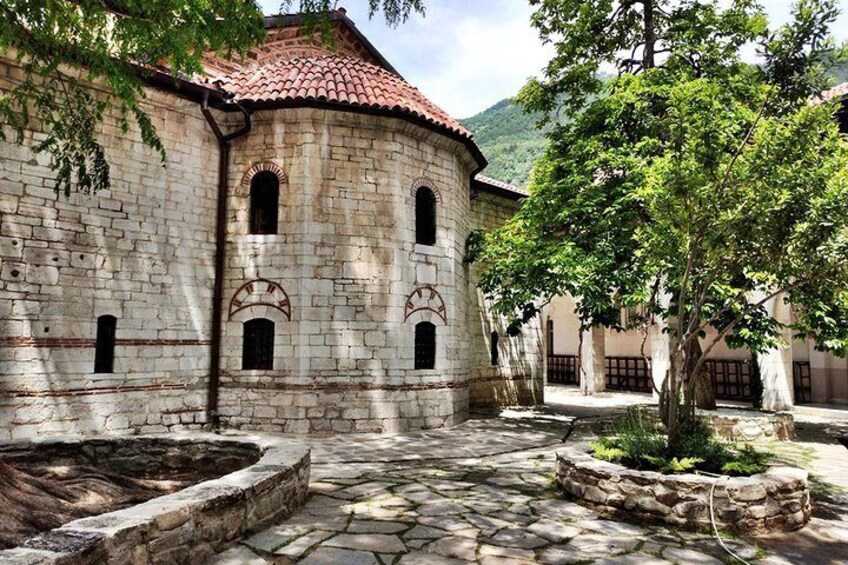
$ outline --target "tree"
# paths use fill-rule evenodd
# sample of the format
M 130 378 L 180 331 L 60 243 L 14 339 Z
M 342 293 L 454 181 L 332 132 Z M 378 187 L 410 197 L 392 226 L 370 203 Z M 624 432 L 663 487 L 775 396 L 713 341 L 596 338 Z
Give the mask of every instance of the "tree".
M 824 85 L 824 52 L 833 48 L 827 32 L 836 15 L 833 0 L 800 0 L 791 24 L 769 33 L 765 17 L 751 1 L 732 1 L 726 9 L 693 1 L 586 2 L 536 0 L 539 7 L 534 20 L 545 38 L 557 37 L 557 57 L 550 63 L 544 80 L 530 82 L 521 95 L 529 109 L 555 112 L 557 95 L 566 94 L 573 121 L 554 127 L 546 154 L 536 165 L 529 198 L 517 216 L 503 228 L 487 236 L 478 257 L 485 265 L 482 286 L 500 311 L 513 316 L 515 327 L 538 313 L 539 303 L 566 292 L 578 298 L 581 325 L 617 325 L 617 312 L 622 306 L 643 305 L 648 316 L 668 323 L 671 367 L 663 385 L 671 455 L 678 450 L 682 433 L 694 417 L 694 391 L 708 355 L 720 340 L 756 353 L 783 346 L 780 333 L 787 327 L 765 308 L 770 300 L 790 300 L 796 313 L 790 328 L 799 335 L 816 339 L 817 347 L 843 355 L 848 349 L 848 209 L 848 144 L 837 128 L 834 103 L 810 104 L 811 96 Z M 741 61 L 740 48 L 756 40 L 764 63 L 759 67 Z M 603 87 L 593 76 L 603 63 L 615 62 L 622 72 Z M 600 92 L 600 97 L 587 102 L 587 94 Z
M 238 57 L 265 37 L 262 12 L 252 0 L 154 0 L 0 0 L 0 51 L 23 63 L 23 77 L 0 87 L 0 141 L 12 133 L 20 143 L 27 128 L 39 128 L 44 134 L 34 149 L 50 154 L 56 176 L 55 187 L 68 195 L 72 190 L 95 191 L 109 186 L 109 168 L 104 147 L 97 140 L 97 131 L 107 111 L 117 110 L 121 128 L 127 130 L 133 120 L 139 128 L 142 140 L 166 159 L 165 150 L 144 107 L 144 77 L 156 69 L 164 68 L 177 79 L 201 75 L 203 54 L 212 52 L 225 57 Z M 422 0 L 369 0 L 370 16 L 382 9 L 390 25 L 405 20 L 412 11 L 423 12 Z M 300 10 L 321 15 L 333 6 L 331 0 L 300 0 Z M 105 97 L 97 97 L 89 87 L 93 82 L 105 85 Z M 280 10 L 288 9 L 292 2 L 286 0 Z

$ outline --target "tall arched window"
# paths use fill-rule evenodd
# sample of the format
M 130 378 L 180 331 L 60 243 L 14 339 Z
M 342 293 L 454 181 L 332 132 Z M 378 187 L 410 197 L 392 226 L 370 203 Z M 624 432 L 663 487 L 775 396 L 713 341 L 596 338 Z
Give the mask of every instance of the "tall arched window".
M 436 326 L 429 322 L 421 322 L 415 325 L 415 369 L 435 369 L 436 347 Z
M 275 325 L 273 321 L 261 318 L 247 321 L 243 325 L 243 341 L 242 370 L 272 370 L 274 354 L 274 333 Z
M 497 366 L 499 363 L 499 335 L 497 331 L 492 331 L 490 337 L 490 364 L 493 366 Z
M 279 189 L 279 180 L 275 174 L 267 171 L 258 172 L 251 180 L 250 195 L 250 234 L 276 234 L 278 227 Z
M 94 368 L 94 373 L 113 373 L 114 369 L 114 364 L 116 333 L 116 318 L 111 315 L 104 315 L 97 318 L 97 327 L 96 346 Z
M 436 241 L 436 198 L 432 190 L 423 186 L 417 189 L 416 194 L 416 243 L 424 245 L 435 245 Z

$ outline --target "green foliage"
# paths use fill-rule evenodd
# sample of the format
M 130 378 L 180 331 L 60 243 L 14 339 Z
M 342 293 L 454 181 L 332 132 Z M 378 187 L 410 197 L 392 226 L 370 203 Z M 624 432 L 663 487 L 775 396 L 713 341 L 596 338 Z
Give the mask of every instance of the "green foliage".
M 681 459 L 674 457 L 667 459 L 662 457 L 642 456 L 648 461 L 654 465 L 661 472 L 666 474 L 675 473 L 683 473 L 695 469 L 696 465 L 704 461 L 696 457 L 685 457 Z
M 757 451 L 746 443 L 739 448 L 714 437 L 706 423 L 696 419 L 684 428 L 680 445 L 674 449 L 669 447 L 665 433 L 659 428 L 650 423 L 639 410 L 631 410 L 613 426 L 613 435 L 602 436 L 590 444 L 590 449 L 594 457 L 610 462 L 619 463 L 632 468 L 646 470 L 655 470 L 665 473 L 681 473 L 691 471 L 701 471 L 746 476 L 764 471 L 772 456 L 767 453 Z
M 72 190 L 90 192 L 109 187 L 110 178 L 106 152 L 97 137 L 106 112 L 118 112 L 120 129 L 127 131 L 134 125 L 144 143 L 158 153 L 164 165 L 166 154 L 151 117 L 143 107 L 145 95 L 143 78 L 155 69 L 166 68 L 173 77 L 192 77 L 202 73 L 201 57 L 210 52 L 223 57 L 239 57 L 265 37 L 263 15 L 254 1 L 236 0 L 51 0 L 0 0 L 0 52 L 23 63 L 24 75 L 0 86 L 0 140 L 6 140 L 10 133 L 20 142 L 25 141 L 25 130 L 34 129 L 44 133 L 35 150 L 49 153 L 55 177 L 55 189 L 69 195 Z M 371 15 L 382 9 L 390 25 L 407 19 L 413 11 L 423 12 L 423 0 L 368 0 Z M 300 0 L 301 11 L 324 11 L 335 5 L 328 0 Z M 94 94 L 92 84 L 105 86 L 104 94 Z M 293 3 L 289 0 L 281 5 L 287 9 Z
M 530 110 L 548 112 L 558 108 L 558 96 L 566 95 L 565 107 L 575 112 L 569 121 L 551 126 L 549 149 L 535 167 L 529 198 L 513 221 L 489 236 L 480 259 L 486 265 L 481 285 L 498 311 L 521 323 L 538 303 L 566 293 L 578 298 L 580 325 L 616 326 L 619 308 L 641 303 L 649 315 L 669 322 L 672 368 L 665 387 L 672 398 L 684 398 L 684 405 L 670 404 L 669 441 L 677 457 L 685 423 L 693 414 L 695 375 L 718 342 L 759 352 L 786 345 L 781 336 L 786 327 L 765 308 L 769 300 L 790 300 L 796 309 L 791 328 L 799 335 L 815 338 L 818 347 L 841 355 L 848 351 L 848 261 L 848 144 L 835 119 L 836 103 L 809 105 L 809 95 L 822 85 L 826 62 L 836 61 L 828 29 L 835 16 L 833 0 L 801 0 L 790 24 L 771 33 L 757 4 L 744 0 L 709 4 L 696 1 L 616 4 L 610 1 L 539 0 L 535 24 L 558 49 L 543 81 L 531 82 L 520 97 Z M 739 48 L 752 41 L 758 43 L 764 62 L 761 68 L 743 63 Z M 614 59 L 624 72 L 604 85 L 593 73 Z M 642 54 L 638 61 L 620 60 L 621 52 Z M 640 15 L 654 9 L 652 28 Z M 648 57 L 649 44 L 663 56 Z M 695 339 L 703 339 L 703 348 L 689 347 Z
M 538 114 L 527 114 L 520 105 L 509 99 L 505 99 L 484 111 L 470 118 L 461 121 L 474 134 L 476 142 L 489 161 L 485 174 L 520 187 L 527 187 L 534 163 L 543 155 L 547 143 L 544 130 L 536 128 L 536 123 L 542 117 Z
M 628 456 L 628 453 L 624 450 L 616 446 L 615 441 L 602 437 L 597 441 L 590 443 L 589 447 L 595 458 L 602 460 L 616 463 Z
M 743 446 L 734 452 L 734 460 L 726 462 L 721 468 L 725 474 L 737 476 L 747 476 L 760 473 L 766 470 L 768 464 L 773 457 L 770 453 L 758 451 L 748 444 L 744 444 Z

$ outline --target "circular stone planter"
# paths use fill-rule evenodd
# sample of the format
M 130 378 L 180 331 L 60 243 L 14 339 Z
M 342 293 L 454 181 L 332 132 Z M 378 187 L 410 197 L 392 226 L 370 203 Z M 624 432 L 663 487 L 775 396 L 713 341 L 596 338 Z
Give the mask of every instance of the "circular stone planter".
M 310 468 L 309 449 L 288 440 L 255 435 L 227 434 L 196 434 L 102 437 L 91 439 L 39 439 L 28 443 L 18 442 L 0 446 L 0 455 L 9 461 L 58 457 L 70 460 L 82 458 L 119 472 L 150 466 L 160 469 L 200 469 L 214 465 L 215 474 L 229 473 L 128 508 L 76 520 L 27 540 L 17 548 L 0 551 L 0 563 L 5 565 L 186 564 L 200 563 L 213 554 L 217 546 L 259 529 L 277 519 L 288 516 L 304 504 L 307 493 Z
M 704 419 L 717 436 L 730 441 L 749 441 L 770 440 L 789 441 L 795 439 L 796 435 L 793 415 L 788 412 L 764 413 L 751 410 L 721 408 L 715 411 L 697 411 L 697 416 Z
M 761 474 L 745 477 L 717 478 L 693 474 L 665 475 L 657 472 L 632 470 L 620 465 L 598 460 L 587 453 L 588 444 L 582 443 L 557 453 L 556 478 L 559 485 L 570 495 L 610 514 L 654 521 L 658 519 L 671 524 L 706 530 L 711 528 L 709 506 L 710 490 L 717 480 L 713 502 L 716 524 L 719 528 L 745 534 L 757 534 L 800 529 L 810 520 L 811 510 L 806 471 L 789 467 L 773 467 Z
M 793 414 L 789 412 L 780 412 L 772 413 L 740 408 L 731 408 L 723 407 L 716 410 L 697 410 L 697 416 L 706 423 L 716 436 L 728 441 L 741 441 L 748 442 L 752 441 L 773 440 L 785 441 L 794 440 L 796 436 Z M 657 406 L 642 407 L 643 413 L 653 421 L 659 421 Z

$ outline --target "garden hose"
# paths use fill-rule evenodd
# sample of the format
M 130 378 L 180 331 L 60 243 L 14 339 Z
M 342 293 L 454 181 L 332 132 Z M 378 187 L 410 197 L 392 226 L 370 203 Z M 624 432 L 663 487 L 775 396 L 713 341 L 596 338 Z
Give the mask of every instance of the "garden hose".
M 725 475 L 718 475 L 711 473 L 701 471 L 700 474 L 715 477 L 710 490 L 709 504 L 710 520 L 714 535 L 721 548 L 732 557 L 745 565 L 751 565 L 750 563 L 735 553 L 725 545 L 720 535 L 716 524 L 714 512 L 714 494 L 716 486 L 721 479 L 729 479 L 729 477 Z

